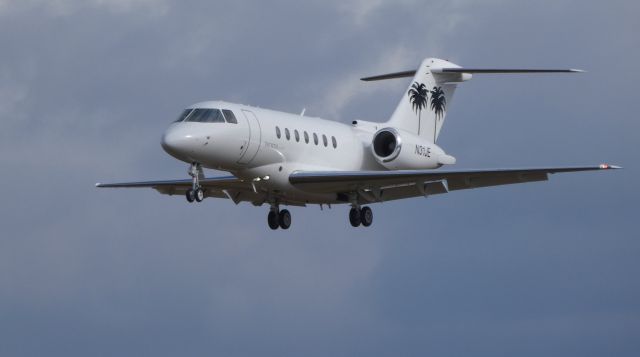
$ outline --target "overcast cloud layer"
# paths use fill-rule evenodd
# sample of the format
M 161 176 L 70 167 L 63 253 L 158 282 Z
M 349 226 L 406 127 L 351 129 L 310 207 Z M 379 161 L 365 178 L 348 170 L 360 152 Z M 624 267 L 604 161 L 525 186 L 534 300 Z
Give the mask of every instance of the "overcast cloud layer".
M 418 1 L 406 0 L 302 1 L 42 0 L 0 0 L 0 218 L 0 356 L 141 356 L 207 355 L 230 356 L 637 356 L 640 352 L 640 244 L 638 228 L 640 133 L 638 94 L 640 53 L 638 1 Z M 556 175 L 548 182 L 485 189 L 374 205 L 375 223 L 370 229 L 351 229 L 346 209 L 292 208 L 294 221 L 291 230 L 271 232 L 266 225 L 267 208 L 210 199 L 196 206 L 149 190 L 97 190 L 92 185 L 98 181 L 186 178 L 186 165 L 167 156 L 158 145 L 162 132 L 184 106 L 205 99 L 220 99 L 293 112 L 307 108 L 307 114 L 347 122 L 357 118 L 386 121 L 403 93 L 407 80 L 370 83 L 357 81 L 362 76 L 413 68 L 428 55 L 475 67 L 571 67 L 587 69 L 586 75 L 478 77 L 458 89 L 439 143 L 458 160 L 459 168 L 619 163 L 626 169 L 614 172 Z

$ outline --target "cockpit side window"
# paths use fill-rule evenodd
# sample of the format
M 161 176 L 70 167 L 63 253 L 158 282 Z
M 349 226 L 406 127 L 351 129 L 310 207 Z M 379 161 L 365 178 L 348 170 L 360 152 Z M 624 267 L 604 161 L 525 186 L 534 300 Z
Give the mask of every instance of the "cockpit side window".
M 233 112 L 230 110 L 223 109 L 222 111 L 227 122 L 230 123 L 236 124 L 238 123 L 236 118 Z
M 193 110 L 194 109 L 185 109 L 178 118 L 173 122 L 181 122 L 185 120 Z
M 205 122 L 210 123 L 217 122 L 224 123 L 225 121 L 221 111 L 218 109 L 194 109 L 192 113 L 186 119 L 187 122 Z

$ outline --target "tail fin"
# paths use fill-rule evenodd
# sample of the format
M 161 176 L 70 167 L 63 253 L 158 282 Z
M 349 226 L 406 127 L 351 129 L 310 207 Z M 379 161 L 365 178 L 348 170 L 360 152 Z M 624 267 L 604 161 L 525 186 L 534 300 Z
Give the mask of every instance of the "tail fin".
M 450 67 L 461 68 L 454 64 L 440 59 L 428 58 L 423 61 L 418 70 L 414 71 L 414 77 L 387 124 L 418 135 L 435 143 L 446 116 L 446 112 L 451 102 L 457 83 L 464 80 L 463 74 L 448 74 L 434 73 L 433 69 Z
M 575 69 L 480 69 L 464 68 L 445 60 L 433 58 L 428 58 L 423 61 L 418 69 L 363 78 L 362 81 L 371 81 L 407 77 L 414 76 L 412 80 L 390 119 L 386 124 L 393 127 L 401 129 L 420 136 L 435 143 L 437 139 L 445 119 L 447 110 L 450 106 L 452 98 L 458 83 L 471 79 L 473 73 L 484 74 L 509 73 L 556 73 L 583 72 Z

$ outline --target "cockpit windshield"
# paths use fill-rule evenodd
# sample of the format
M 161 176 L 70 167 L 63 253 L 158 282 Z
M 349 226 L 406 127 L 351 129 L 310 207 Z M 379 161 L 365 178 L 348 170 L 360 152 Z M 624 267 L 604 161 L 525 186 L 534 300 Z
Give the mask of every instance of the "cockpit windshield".
M 236 124 L 238 123 L 236 118 L 232 111 L 225 109 L 221 111 L 220 109 L 194 108 L 196 109 L 188 109 L 184 110 L 175 122 L 193 122 L 213 123 L 215 122 L 224 123 L 226 122 Z
M 185 109 L 181 114 L 174 122 L 180 122 L 184 121 L 184 119 L 194 110 L 192 109 Z
M 206 122 L 210 123 L 215 122 L 219 122 L 224 123 L 225 121 L 221 111 L 218 109 L 194 109 L 192 113 L 184 121 L 191 122 Z

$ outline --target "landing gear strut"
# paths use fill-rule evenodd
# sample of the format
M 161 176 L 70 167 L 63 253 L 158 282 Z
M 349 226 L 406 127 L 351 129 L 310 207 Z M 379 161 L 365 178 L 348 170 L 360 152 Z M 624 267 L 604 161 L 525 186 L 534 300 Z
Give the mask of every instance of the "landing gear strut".
M 189 174 L 192 178 L 192 187 L 186 191 L 185 195 L 188 202 L 195 202 L 193 201 L 201 202 L 205 198 L 203 190 L 199 183 L 200 179 L 204 179 L 204 173 L 202 167 L 199 163 L 192 163 L 189 170 Z
M 284 229 L 288 229 L 291 225 L 291 215 L 289 211 L 285 209 L 280 211 L 278 205 L 272 205 L 267 218 L 269 227 L 273 230 L 280 228 Z
M 357 206 L 353 206 L 349 212 L 349 219 L 350 223 L 353 227 L 357 227 L 361 225 L 361 223 L 364 227 L 368 227 L 372 224 L 373 218 L 373 214 L 371 209 L 367 206 L 361 207 L 361 208 Z

